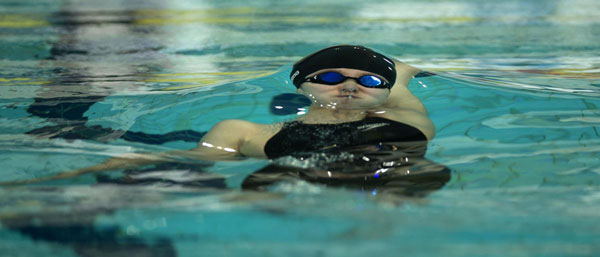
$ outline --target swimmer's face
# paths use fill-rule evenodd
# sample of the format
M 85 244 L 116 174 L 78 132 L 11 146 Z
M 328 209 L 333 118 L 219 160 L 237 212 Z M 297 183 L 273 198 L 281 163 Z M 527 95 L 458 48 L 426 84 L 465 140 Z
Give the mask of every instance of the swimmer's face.
M 386 88 L 371 88 L 360 85 L 356 80 L 351 79 L 347 79 L 338 84 L 332 85 L 321 84 L 309 82 L 303 82 L 297 92 L 306 96 L 311 100 L 313 105 L 317 105 L 324 108 L 339 109 L 370 109 L 378 107 L 385 103 L 391 91 Z M 332 69 L 323 69 L 308 75 L 307 77 L 311 77 L 324 72 L 333 71 L 338 72 L 347 77 L 358 78 L 365 75 L 377 75 L 372 73 L 360 70 L 344 68 L 334 68 Z

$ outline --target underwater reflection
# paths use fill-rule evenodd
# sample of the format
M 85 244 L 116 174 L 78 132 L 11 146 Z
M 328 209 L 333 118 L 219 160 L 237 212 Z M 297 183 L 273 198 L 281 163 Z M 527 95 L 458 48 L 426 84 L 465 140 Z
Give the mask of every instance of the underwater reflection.
M 123 171 L 121 176 L 103 173 L 94 174 L 97 185 L 79 187 L 75 185 L 69 186 L 42 186 L 13 188 L 14 192 L 9 190 L 10 196 L 0 199 L 4 204 L 14 206 L 15 210 L 3 210 L 0 214 L 0 223 L 3 229 L 8 229 L 30 238 L 35 242 L 55 243 L 70 248 L 79 255 L 88 257 L 109 256 L 178 256 L 172 239 L 161 236 L 143 236 L 131 233 L 122 225 L 103 225 L 98 223 L 98 217 L 112 216 L 118 210 L 163 204 L 167 200 L 164 193 L 172 192 L 184 195 L 192 191 L 194 195 L 200 195 L 204 192 L 218 191 L 226 188 L 224 177 L 208 173 L 204 169 L 212 164 L 162 163 L 141 169 L 131 169 Z M 24 203 L 34 203 L 34 211 L 27 209 Z
M 70 248 L 80 256 L 177 256 L 173 239 L 161 236 L 144 236 L 127 233 L 127 228 L 122 225 L 100 225 L 97 220 L 101 216 L 111 216 L 122 208 L 127 209 L 146 204 L 164 204 L 166 200 L 159 192 L 169 192 L 177 194 L 211 192 L 229 191 L 225 177 L 210 172 L 206 169 L 212 166 L 212 162 L 192 163 L 170 162 L 124 170 L 120 175 L 105 173 L 97 173 L 93 174 L 99 187 L 107 187 L 95 189 L 88 188 L 78 194 L 69 191 L 72 187 L 32 187 L 19 189 L 48 191 L 47 199 L 39 199 L 60 210 L 66 201 L 71 211 L 41 211 L 16 215 L 4 215 L 0 219 L 3 228 L 14 231 L 35 241 L 54 243 Z M 277 158 L 269 165 L 250 174 L 241 185 L 245 192 L 234 201 L 252 201 L 252 191 L 270 191 L 272 186 L 296 180 L 332 187 L 363 191 L 367 194 L 385 196 L 398 196 L 399 201 L 421 198 L 443 187 L 450 180 L 450 171 L 447 167 L 428 160 L 424 156 L 426 149 L 426 142 L 395 142 L 339 149 L 330 149 L 316 153 L 301 153 Z M 39 200 L 34 197 L 28 200 Z M 134 192 L 137 187 L 140 191 Z
M 109 213 L 76 213 L 67 215 L 61 214 L 60 217 L 56 217 L 45 215 L 33 216 L 22 216 L 10 218 L 5 218 L 0 221 L 3 227 L 17 232 L 22 235 L 29 237 L 35 241 L 43 241 L 51 243 L 57 243 L 66 246 L 71 247 L 78 255 L 87 257 L 110 256 L 177 256 L 173 243 L 169 238 L 163 237 L 154 238 L 149 240 L 141 237 L 127 235 L 122 227 L 117 226 L 103 227 L 98 227 L 93 224 L 93 220 L 96 215 Z M 50 222 L 54 219 L 62 221 L 56 225 Z
M 241 187 L 245 190 L 268 190 L 270 186 L 283 181 L 302 180 L 334 187 L 339 187 L 370 192 L 374 194 L 388 194 L 406 197 L 423 197 L 436 190 L 440 189 L 450 180 L 451 174 L 449 168 L 424 158 L 428 142 L 389 142 L 376 145 L 367 145 L 342 149 L 331 149 L 325 152 L 300 153 L 277 158 L 269 165 L 251 174 L 243 182 Z

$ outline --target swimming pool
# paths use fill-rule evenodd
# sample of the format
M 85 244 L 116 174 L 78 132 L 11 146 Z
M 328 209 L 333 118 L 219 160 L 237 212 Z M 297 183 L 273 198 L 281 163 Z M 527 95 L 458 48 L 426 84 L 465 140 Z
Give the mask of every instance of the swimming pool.
M 150 183 L 129 185 L 100 184 L 94 174 L 22 187 L 0 187 L 0 256 L 106 256 L 122 252 L 152 256 L 357 256 L 368 255 L 466 256 L 592 256 L 600 252 L 599 189 L 600 116 L 599 77 L 600 2 L 589 0 L 565 0 L 484 2 L 475 0 L 449 1 L 382 1 L 367 3 L 354 0 L 306 1 L 300 5 L 294 1 L 161 1 L 64 1 L 3 1 L 0 19 L 0 56 L 2 60 L 0 83 L 0 140 L 3 181 L 29 179 L 96 164 L 109 157 L 131 152 L 160 151 L 193 147 L 201 134 L 221 119 L 232 118 L 268 123 L 292 119 L 298 114 L 273 115 L 269 108 L 272 97 L 294 91 L 287 79 L 291 63 L 307 53 L 332 44 L 347 43 L 368 45 L 420 68 L 441 74 L 413 80 L 410 88 L 424 102 L 437 128 L 437 137 L 430 143 L 427 158 L 452 168 L 452 179 L 440 190 L 418 200 L 302 183 L 278 185 L 269 193 L 240 192 L 241 180 L 269 162 L 261 160 L 182 164 L 137 174 Z M 165 180 L 202 181 L 202 186 L 173 186 Z M 121 173 L 106 171 L 100 179 L 107 181 Z

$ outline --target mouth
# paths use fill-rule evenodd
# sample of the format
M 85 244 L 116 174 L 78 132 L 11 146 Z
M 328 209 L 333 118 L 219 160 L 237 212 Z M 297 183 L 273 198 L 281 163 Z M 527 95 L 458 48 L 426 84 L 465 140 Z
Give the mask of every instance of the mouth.
M 340 95 L 335 97 L 339 98 L 343 98 L 352 99 L 359 98 L 359 97 L 352 95 Z

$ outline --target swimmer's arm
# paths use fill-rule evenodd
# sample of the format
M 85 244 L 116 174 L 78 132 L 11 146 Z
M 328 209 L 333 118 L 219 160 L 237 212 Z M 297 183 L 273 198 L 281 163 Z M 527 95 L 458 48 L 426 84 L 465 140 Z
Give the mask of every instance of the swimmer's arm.
M 248 157 L 259 157 L 252 153 L 252 149 L 249 149 L 248 144 L 250 138 L 258 132 L 257 124 L 242 120 L 224 120 L 215 125 L 200 141 L 195 149 L 190 150 L 186 155 L 193 158 L 195 156 L 200 159 L 205 160 L 239 160 Z
M 75 173 L 79 174 L 107 170 L 111 170 L 127 168 L 134 168 L 140 166 L 173 161 L 186 161 L 180 157 L 183 157 L 194 160 L 212 161 L 233 160 L 239 160 L 245 158 L 240 152 L 240 149 L 247 138 L 253 130 L 250 122 L 238 120 L 226 120 L 217 124 L 201 139 L 196 148 L 188 150 L 179 150 L 160 153 L 131 153 L 116 157 L 113 157 L 98 165 L 77 170 Z
M 62 176 L 69 177 L 86 173 L 108 170 L 112 170 L 128 168 L 133 168 L 141 166 L 172 161 L 186 161 L 180 157 L 195 160 L 208 161 L 239 160 L 245 158 L 240 152 L 240 149 L 247 138 L 253 130 L 250 122 L 238 120 L 226 120 L 217 124 L 201 139 L 196 148 L 188 150 L 179 150 L 160 153 L 131 153 L 116 157 L 113 157 L 98 165 L 79 169 L 75 171 L 62 173 L 56 176 Z
M 394 85 L 391 90 L 390 94 L 386 102 L 386 106 L 395 109 L 403 111 L 413 111 L 423 115 L 427 115 L 427 111 L 425 107 L 419 99 L 408 89 L 408 85 L 413 76 L 420 72 L 420 70 L 410 65 L 403 63 L 399 61 L 395 60 L 395 62 L 397 73 L 396 81 Z
M 115 157 L 112 157 L 100 164 L 71 171 L 62 172 L 52 176 L 19 181 L 0 182 L 0 186 L 20 185 L 36 183 L 73 177 L 89 173 L 104 171 L 124 169 L 172 161 L 183 161 L 180 157 L 184 157 L 195 160 L 215 161 L 220 160 L 239 160 L 245 158 L 239 151 L 248 135 L 253 132 L 253 128 L 249 122 L 233 120 L 225 120 L 214 126 L 201 140 L 196 148 L 189 150 L 180 150 L 161 153 L 130 153 Z M 211 144 L 212 147 L 206 146 Z
M 397 117 L 396 120 L 410 125 L 420 130 L 430 141 L 435 135 L 435 126 L 428 116 L 426 108 L 420 100 L 408 89 L 408 85 L 413 76 L 422 71 L 419 69 L 407 64 L 394 60 L 396 66 L 397 74 L 396 82 L 392 89 L 385 106 L 391 110 L 390 117 Z
M 92 166 L 64 172 L 51 176 L 18 181 L 14 181 L 0 182 L 0 186 L 11 186 L 29 184 L 37 183 L 73 177 L 89 173 L 130 168 L 134 168 L 140 166 L 164 162 L 167 161 L 163 154 L 152 154 L 146 153 L 142 154 L 134 153 L 129 153 L 119 156 L 110 158 L 100 164 Z

